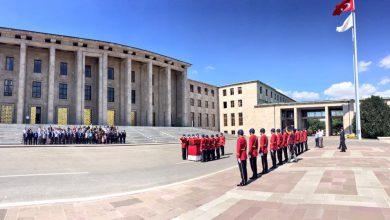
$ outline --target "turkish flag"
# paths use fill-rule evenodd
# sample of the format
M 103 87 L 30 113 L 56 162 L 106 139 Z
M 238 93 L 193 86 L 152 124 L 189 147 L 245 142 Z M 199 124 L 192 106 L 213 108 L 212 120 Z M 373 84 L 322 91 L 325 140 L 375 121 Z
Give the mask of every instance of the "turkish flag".
M 355 10 L 355 7 L 354 0 L 343 0 L 341 3 L 337 4 L 333 12 L 333 16 L 339 15 L 343 12 L 350 12 Z

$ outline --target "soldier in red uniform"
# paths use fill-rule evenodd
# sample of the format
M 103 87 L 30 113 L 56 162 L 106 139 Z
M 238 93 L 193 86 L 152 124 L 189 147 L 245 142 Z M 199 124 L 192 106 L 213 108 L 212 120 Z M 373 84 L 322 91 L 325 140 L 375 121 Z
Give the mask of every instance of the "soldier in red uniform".
M 285 159 L 284 162 L 287 163 L 288 161 L 288 138 L 289 136 L 287 132 L 287 127 L 283 132 L 282 137 L 283 135 L 283 144 L 282 142 L 284 155 Z
M 247 171 L 246 167 L 247 153 L 247 142 L 244 136 L 244 133 L 241 129 L 237 131 L 238 137 L 236 147 L 236 157 L 238 162 L 238 166 L 240 170 L 241 178 L 241 182 L 236 186 L 245 186 L 247 183 Z
M 272 165 L 271 169 L 276 169 L 277 166 L 276 161 L 276 153 L 278 149 L 277 144 L 277 135 L 275 134 L 275 130 L 273 127 L 271 130 L 270 147 L 271 157 L 272 161 Z
M 299 133 L 297 129 L 294 129 L 294 142 L 295 146 L 294 148 L 296 156 L 300 155 L 299 154 L 299 140 L 300 138 Z
M 183 135 L 180 139 L 182 152 L 182 159 L 185 160 L 187 159 L 187 154 L 186 150 L 188 147 L 188 140 L 185 135 L 184 133 Z
M 216 134 L 215 139 L 216 156 L 217 159 L 220 159 L 220 138 L 218 134 Z
M 301 155 L 303 152 L 303 131 L 299 129 L 298 131 L 299 133 L 299 149 L 300 147 L 299 151 Z
M 220 142 L 221 155 L 224 156 L 224 151 L 225 141 L 225 137 L 223 133 L 220 133 L 220 140 L 219 138 Z
M 210 142 L 208 134 L 207 136 L 206 134 L 205 141 L 206 157 L 206 161 L 210 161 L 211 159 L 211 157 L 210 150 L 211 152 L 210 147 Z
M 261 129 L 260 130 L 260 139 L 259 144 L 260 142 L 260 147 L 259 151 L 262 161 L 262 165 L 263 169 L 262 174 L 264 174 L 268 173 L 268 163 L 267 159 L 268 149 L 268 139 L 266 135 L 265 134 L 265 129 L 263 128 Z
M 307 131 L 305 128 L 303 131 L 303 138 L 305 150 L 306 152 L 308 150 L 307 137 Z
M 249 140 L 249 149 L 248 154 L 250 162 L 251 169 L 253 173 L 252 177 L 249 179 L 255 179 L 258 177 L 257 174 L 257 165 L 258 147 L 258 139 L 256 135 L 255 134 L 255 129 L 251 128 L 249 131 L 250 135 Z
M 279 129 L 277 129 L 277 151 L 278 165 L 282 165 L 283 163 L 282 157 L 283 149 L 282 143 L 283 141 L 283 137 L 281 133 L 281 130 Z
M 294 149 L 295 147 L 295 138 L 294 131 L 290 130 L 287 132 L 289 133 L 288 140 L 289 149 L 290 149 L 291 158 L 290 162 L 294 161 L 292 160 L 296 161 L 296 150 Z
M 215 142 L 214 135 L 211 135 L 210 139 L 210 143 L 211 155 L 212 160 L 215 160 L 216 159 L 215 150 Z
M 206 160 L 207 158 L 206 153 L 207 151 L 206 146 L 205 135 L 202 135 L 200 139 L 200 149 L 202 157 L 202 162 L 206 162 L 208 160 Z

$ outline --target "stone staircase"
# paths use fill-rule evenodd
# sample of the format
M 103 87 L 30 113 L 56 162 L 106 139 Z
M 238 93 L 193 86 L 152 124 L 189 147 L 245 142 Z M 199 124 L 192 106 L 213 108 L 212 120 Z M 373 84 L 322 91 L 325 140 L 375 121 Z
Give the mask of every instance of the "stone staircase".
M 205 134 L 209 135 L 213 134 L 217 134 L 218 132 L 192 127 L 152 127 L 130 126 L 118 126 L 119 131 L 125 130 L 127 134 L 126 143 L 131 144 L 159 143 L 177 143 L 180 141 L 178 139 L 184 134 Z M 31 128 L 34 130 L 41 126 L 42 127 L 47 127 L 50 125 L 35 125 L 13 124 L 0 124 L 0 145 L 18 145 L 22 144 L 22 132 L 25 127 Z M 227 139 L 234 137 L 227 135 Z M 71 124 L 70 127 L 74 127 Z

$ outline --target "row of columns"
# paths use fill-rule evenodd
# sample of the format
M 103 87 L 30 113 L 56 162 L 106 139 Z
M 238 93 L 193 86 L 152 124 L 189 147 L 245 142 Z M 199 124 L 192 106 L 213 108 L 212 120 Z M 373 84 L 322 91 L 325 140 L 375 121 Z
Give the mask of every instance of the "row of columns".
M 326 136 L 330 136 L 330 117 L 330 113 L 329 106 L 325 106 L 325 134 Z M 301 128 L 300 123 L 301 125 L 301 113 L 300 109 L 296 108 L 294 108 L 294 127 L 297 128 Z
M 84 109 L 85 103 L 84 97 L 85 73 L 85 57 L 89 55 L 82 50 L 78 49 L 75 56 L 76 62 L 76 95 L 75 112 L 76 124 L 83 124 Z M 107 81 L 108 59 L 108 53 L 96 54 L 91 56 L 97 56 L 99 60 L 98 105 L 98 124 L 107 124 Z M 26 68 L 26 52 L 27 46 L 25 42 L 21 42 L 20 47 L 19 78 L 17 109 L 17 124 L 23 124 L 25 96 Z M 54 121 L 54 105 L 55 83 L 55 63 L 56 49 L 54 45 L 49 48 L 49 69 L 48 86 L 47 109 L 47 123 L 51 125 Z M 125 95 L 123 105 L 125 118 L 123 123 L 128 126 L 131 125 L 131 117 L 132 105 L 131 100 L 132 84 L 131 80 L 132 64 L 132 59 L 129 57 L 124 58 L 125 66 L 125 74 L 123 83 Z M 153 126 L 153 87 L 152 83 L 153 77 L 153 62 L 149 60 L 146 64 L 147 81 L 146 79 L 147 93 L 147 101 L 146 105 L 147 119 L 147 126 Z M 171 126 L 171 87 L 171 67 L 168 65 L 165 69 L 167 91 L 164 97 L 166 101 L 165 108 L 165 126 Z M 180 85 L 183 92 L 181 96 L 182 110 L 181 118 L 183 127 L 187 125 L 188 112 L 187 111 L 187 94 L 186 90 L 187 84 L 187 73 L 184 69 L 180 83 Z

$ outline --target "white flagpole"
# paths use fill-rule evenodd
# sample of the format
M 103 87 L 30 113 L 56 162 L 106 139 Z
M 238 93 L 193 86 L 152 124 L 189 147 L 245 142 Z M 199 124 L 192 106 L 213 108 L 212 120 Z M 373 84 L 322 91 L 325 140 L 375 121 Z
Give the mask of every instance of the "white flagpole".
M 356 134 L 359 140 L 361 140 L 361 127 L 360 110 L 359 81 L 358 63 L 357 46 L 356 26 L 355 12 L 353 11 L 352 10 L 353 22 L 353 28 L 352 32 L 353 36 L 354 52 L 354 75 L 355 95 L 355 99 L 356 119 Z

